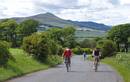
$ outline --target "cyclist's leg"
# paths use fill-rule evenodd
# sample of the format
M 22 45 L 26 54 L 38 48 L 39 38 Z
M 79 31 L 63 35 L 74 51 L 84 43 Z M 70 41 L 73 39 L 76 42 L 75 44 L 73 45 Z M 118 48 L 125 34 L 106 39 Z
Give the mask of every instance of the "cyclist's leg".
M 98 55 L 98 59 L 97 62 L 98 60 L 98 64 L 99 66 L 100 59 Z
M 71 65 L 71 58 L 70 57 L 68 58 L 69 68 Z
M 93 60 L 93 69 L 95 69 L 95 67 L 96 57 L 94 55 Z
M 84 57 L 84 62 L 86 59 L 86 54 Z
M 64 62 L 66 65 L 67 61 L 67 58 L 64 58 Z
M 68 73 L 69 71 L 69 64 L 67 56 L 65 59 L 65 64 L 67 71 Z
M 96 56 L 94 56 L 94 66 L 96 63 Z

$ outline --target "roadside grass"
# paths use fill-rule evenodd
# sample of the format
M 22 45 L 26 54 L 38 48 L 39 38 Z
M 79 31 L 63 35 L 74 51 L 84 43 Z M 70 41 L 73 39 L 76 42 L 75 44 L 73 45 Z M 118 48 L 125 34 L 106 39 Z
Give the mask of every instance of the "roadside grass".
M 50 62 L 48 64 L 42 63 L 39 62 L 30 56 L 28 56 L 28 54 L 21 49 L 10 49 L 10 51 L 12 54 L 14 58 L 13 60 L 9 60 L 9 61 L 7 65 L 8 66 L 2 67 L 0 67 L 0 82 L 14 77 L 21 76 L 21 75 L 36 71 L 40 70 L 47 69 L 52 66 L 56 66 L 54 65 L 61 63 L 61 61 L 60 57 L 53 57 L 49 59 Z M 51 61 L 51 60 L 55 60 L 56 61 Z
M 122 75 L 125 82 L 130 82 L 130 53 L 118 53 L 116 56 L 103 59 L 102 62 L 110 65 L 113 67 Z

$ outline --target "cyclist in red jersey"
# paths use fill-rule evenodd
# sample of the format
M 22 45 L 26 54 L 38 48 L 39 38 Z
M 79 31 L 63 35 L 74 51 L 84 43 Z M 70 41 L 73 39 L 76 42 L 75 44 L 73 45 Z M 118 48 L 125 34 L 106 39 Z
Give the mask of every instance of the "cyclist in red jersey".
M 71 63 L 72 52 L 71 49 L 67 48 L 66 48 L 63 54 L 63 59 L 64 57 L 66 63 L 66 59 L 68 59 L 69 67 Z

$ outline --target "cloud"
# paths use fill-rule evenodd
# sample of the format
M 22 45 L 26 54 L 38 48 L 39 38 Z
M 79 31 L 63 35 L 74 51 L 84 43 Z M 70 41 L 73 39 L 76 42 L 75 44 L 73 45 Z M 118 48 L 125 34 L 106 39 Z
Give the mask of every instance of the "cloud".
M 130 6 L 128 5 L 122 5 L 121 6 L 120 1 L 116 0 L 115 2 L 110 0 L 98 0 L 98 3 L 97 0 L 93 0 L 86 2 L 87 4 L 85 7 L 85 1 L 83 5 L 84 5 L 84 8 L 78 9 L 65 9 L 61 11 L 59 12 L 61 13 L 56 14 L 65 19 L 79 20 L 82 21 L 93 21 L 101 23 L 109 24 L 110 25 L 114 25 L 122 23 L 126 23 L 130 22 L 130 16 L 129 18 L 130 11 L 129 13 Z M 83 2 L 85 0 L 81 1 Z M 79 3 L 81 3 L 80 0 Z
M 120 1 L 118 0 L 109 0 L 110 2 L 111 3 L 115 5 L 121 4 L 120 3 Z
M 120 4 L 123 5 L 130 5 L 130 0 L 120 0 Z
M 0 2 L 0 8 L 1 6 L 0 12 L 2 12 L 5 16 L 2 18 L 7 17 L 11 17 L 24 16 L 28 16 L 34 14 L 36 14 L 35 10 L 35 6 L 32 1 L 33 0 L 5 0 L 2 2 Z
M 129 12 L 130 6 L 130 0 L 0 0 L 0 18 L 17 17 L 31 16 L 32 15 L 42 13 L 49 12 L 53 13 L 59 17 L 63 18 L 64 19 L 80 21 L 93 21 L 97 22 L 102 23 L 113 25 L 117 24 L 130 22 L 130 10 Z

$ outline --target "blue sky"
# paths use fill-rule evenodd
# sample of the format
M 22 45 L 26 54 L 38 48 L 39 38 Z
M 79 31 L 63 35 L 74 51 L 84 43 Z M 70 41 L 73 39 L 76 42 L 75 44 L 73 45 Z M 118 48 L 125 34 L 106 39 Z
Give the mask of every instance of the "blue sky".
M 125 23 L 130 23 L 130 0 L 0 0 L 0 18 L 20 17 L 23 16 L 21 17 L 29 16 L 41 13 L 51 12 L 52 13 L 59 17 L 63 18 L 64 19 L 78 21 L 92 21 L 100 23 L 103 23 L 109 25 L 115 25 Z

